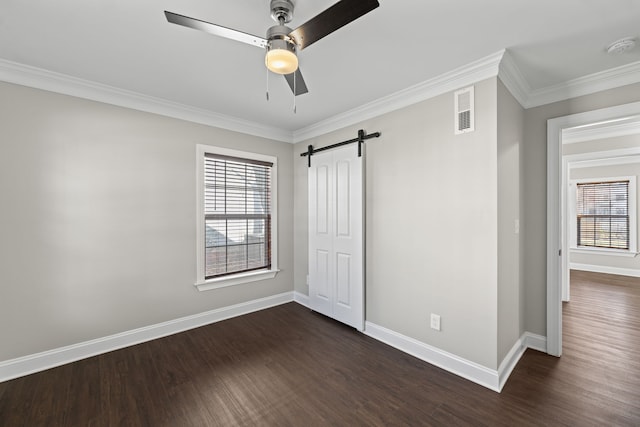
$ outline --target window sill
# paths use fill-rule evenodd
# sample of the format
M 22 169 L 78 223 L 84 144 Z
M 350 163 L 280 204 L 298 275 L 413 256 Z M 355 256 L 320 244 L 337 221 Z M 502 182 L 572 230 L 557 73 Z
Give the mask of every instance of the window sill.
M 613 249 L 597 248 L 575 247 L 569 249 L 571 253 L 585 254 L 598 255 L 603 255 L 625 257 L 634 257 L 638 255 L 638 253 L 634 251 Z
M 205 291 L 252 282 L 274 278 L 280 270 L 277 269 L 273 270 L 263 270 L 227 276 L 215 279 L 210 279 L 196 282 L 194 286 L 200 291 Z

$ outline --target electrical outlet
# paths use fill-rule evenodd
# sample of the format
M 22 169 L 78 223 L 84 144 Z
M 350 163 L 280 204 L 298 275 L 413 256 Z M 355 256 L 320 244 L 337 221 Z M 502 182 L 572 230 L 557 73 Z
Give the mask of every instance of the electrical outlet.
M 520 230 L 520 223 L 519 219 L 515 219 L 514 224 L 514 230 L 515 234 L 519 234 Z
M 440 323 L 441 325 L 441 319 L 440 315 L 434 314 L 432 312 L 430 320 L 430 325 L 432 329 L 439 331 L 441 330 L 441 328 Z

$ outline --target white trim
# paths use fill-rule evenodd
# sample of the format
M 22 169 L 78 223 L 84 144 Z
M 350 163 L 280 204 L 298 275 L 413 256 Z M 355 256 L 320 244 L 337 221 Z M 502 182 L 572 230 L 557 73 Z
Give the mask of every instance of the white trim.
M 546 353 L 547 351 L 547 337 L 539 335 L 528 332 L 525 332 L 522 337 L 523 342 L 526 347 L 534 350 Z
M 375 339 L 391 346 L 424 361 L 476 383 L 495 391 L 500 392 L 500 383 L 497 371 L 483 366 L 419 341 L 383 327 L 367 321 L 363 333 Z
M 292 143 L 292 133 L 289 131 L 186 105 L 163 99 L 157 98 L 99 83 L 86 80 L 55 72 L 2 59 L 0 59 L 0 81 L 16 84 L 118 106 L 174 118 L 242 133 Z
M 617 257 L 626 257 L 631 258 L 636 256 L 639 254 L 636 252 L 632 252 L 627 250 L 617 249 L 602 248 L 592 247 L 570 247 L 570 253 L 574 253 L 579 254 L 612 256 Z
M 283 142 L 296 143 L 390 112 L 492 77 L 498 76 L 516 99 L 525 109 L 640 82 L 640 61 L 540 89 L 532 89 L 509 54 L 505 49 L 405 89 L 295 131 L 286 130 L 142 94 L 11 61 L 0 59 L 0 81 L 21 85 L 174 118 Z
M 296 291 L 294 291 L 294 301 L 299 304 L 307 308 L 310 308 L 309 297 L 309 296 Z
M 0 362 L 0 383 L 6 381 L 109 352 L 229 319 L 291 302 L 295 302 L 308 308 L 308 296 L 296 291 L 292 291 L 249 301 L 124 332 L 59 348 Z M 404 352 L 492 390 L 500 392 L 507 379 L 526 349 L 531 348 L 542 352 L 546 351 L 546 341 L 545 337 L 526 332 L 515 344 L 501 364 L 498 371 L 492 370 L 480 365 L 372 323 L 366 321 L 364 334 Z
M 524 354 L 527 348 L 525 345 L 524 335 L 518 339 L 512 348 L 507 354 L 504 358 L 500 365 L 498 369 L 498 374 L 499 384 L 498 391 L 501 392 L 507 380 L 511 374 L 513 370 L 521 358 Z
M 260 270 L 236 274 L 215 279 L 204 280 L 201 282 L 197 282 L 193 285 L 200 291 L 205 291 L 243 284 L 274 278 L 280 270 L 276 269 L 269 270 Z
M 633 63 L 573 79 L 563 83 L 543 88 L 529 91 L 525 108 L 531 108 L 598 92 L 640 82 L 640 60 Z
M 546 352 L 546 338 L 526 331 L 515 343 L 513 347 L 504 358 L 497 371 L 493 370 L 440 349 L 367 321 L 363 333 L 375 339 L 433 365 L 497 392 L 501 391 L 510 375 L 527 348 L 539 351 Z
M 547 338 L 547 353 L 556 356 L 561 356 L 562 342 L 562 311 L 561 302 L 563 297 L 562 286 L 563 281 L 561 276 L 566 269 L 566 249 L 564 258 L 561 254 L 566 237 L 561 235 L 561 220 L 563 216 L 561 212 L 565 205 L 566 191 L 561 191 L 559 187 L 562 181 L 562 188 L 566 187 L 566 174 L 560 172 L 561 146 L 561 129 L 570 125 L 560 125 L 558 118 L 547 121 L 547 223 L 546 238 L 547 270 L 546 274 Z
M 278 266 L 278 214 L 277 210 L 278 202 L 277 190 L 278 186 L 277 180 L 278 174 L 277 157 L 273 156 L 201 144 L 196 144 L 196 281 L 194 285 L 200 291 L 204 291 L 274 278 L 279 271 Z M 213 279 L 205 279 L 205 245 L 204 238 L 205 234 L 204 215 L 204 161 L 206 153 L 221 155 L 268 162 L 272 163 L 271 172 L 271 249 L 271 269 L 241 273 Z
M 371 102 L 355 109 L 345 112 L 293 132 L 177 103 L 163 99 L 157 98 L 35 67 L 0 59 L 0 81 L 21 85 L 161 115 L 247 134 L 291 143 L 295 143 L 336 130 L 385 113 L 393 111 L 486 79 L 497 75 L 500 62 L 505 51 L 503 50 L 405 89 Z
M 499 388 L 501 390 L 517 364 L 527 349 L 532 349 L 537 351 L 546 352 L 546 337 L 535 334 L 526 331 L 516 342 L 512 348 L 503 360 L 498 369 L 499 381 Z
M 517 101 L 526 109 L 548 104 L 619 87 L 640 82 L 640 61 L 584 76 L 551 86 L 535 89 L 531 87 L 507 50 L 500 65 L 499 77 Z
M 506 50 L 499 67 L 499 72 L 498 76 L 505 86 L 516 100 L 525 108 L 527 108 L 529 96 L 532 90 L 522 73 L 516 64 L 508 50 Z
M 593 265 L 577 263 L 570 263 L 570 269 L 576 270 L 592 272 L 609 274 L 626 276 L 635 277 L 640 277 L 640 270 L 634 269 L 613 267 L 598 265 Z
M 120 333 L 23 357 L 0 362 L 0 382 L 16 378 L 115 350 L 149 341 L 242 315 L 287 303 L 293 301 L 293 292 L 283 293 L 205 312 Z
M 354 109 L 342 113 L 293 132 L 293 139 L 295 143 L 326 134 L 333 131 L 394 111 L 481 81 L 498 75 L 499 65 L 505 51 L 502 50 L 436 77 L 376 100 Z
M 562 282 L 561 275 L 565 269 L 561 267 L 566 261 L 567 248 L 562 245 L 567 239 L 560 234 L 565 227 L 561 226 L 563 203 L 566 199 L 566 194 L 562 190 L 567 188 L 566 173 L 560 169 L 564 166 L 561 162 L 562 156 L 561 147 L 562 133 L 564 129 L 593 124 L 640 114 L 640 102 L 631 103 L 547 120 L 547 246 L 546 250 L 547 266 L 546 286 L 547 294 L 547 352 L 552 355 L 560 356 L 562 347 L 562 319 L 561 310 Z M 566 254 L 561 260 L 559 254 L 560 249 Z

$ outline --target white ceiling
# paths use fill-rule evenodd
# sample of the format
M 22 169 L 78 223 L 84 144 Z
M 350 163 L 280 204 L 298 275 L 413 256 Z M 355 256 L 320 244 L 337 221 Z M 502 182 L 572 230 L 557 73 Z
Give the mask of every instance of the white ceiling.
M 167 23 L 162 11 L 167 10 L 262 36 L 273 23 L 269 15 L 269 0 L 206 1 L 202 0 L 0 0 L 0 59 L 40 68 L 288 131 L 298 130 L 430 79 L 506 48 L 532 90 L 542 89 L 597 72 L 640 61 L 640 47 L 615 57 L 605 52 L 607 44 L 629 35 L 640 39 L 640 0 L 380 0 L 380 7 L 299 53 L 301 69 L 310 92 L 297 98 L 297 114 L 293 113 L 293 97 L 283 77 L 271 74 L 269 78 L 270 102 L 265 99 L 267 73 L 264 66 L 264 53 L 256 47 Z M 329 7 L 335 0 L 295 0 L 294 20 L 288 25 L 294 28 Z

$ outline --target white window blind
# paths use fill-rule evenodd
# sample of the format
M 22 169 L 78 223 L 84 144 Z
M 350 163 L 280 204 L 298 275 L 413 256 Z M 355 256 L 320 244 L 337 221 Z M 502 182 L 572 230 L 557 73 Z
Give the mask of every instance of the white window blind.
M 204 170 L 205 270 L 205 278 L 209 279 L 244 272 L 271 268 L 270 238 L 271 234 L 271 173 L 272 163 L 255 160 L 231 157 L 207 153 L 205 157 Z
M 582 246 L 619 249 L 629 249 L 630 234 L 629 229 L 629 181 L 587 183 L 577 184 L 576 204 L 577 216 L 577 246 Z

